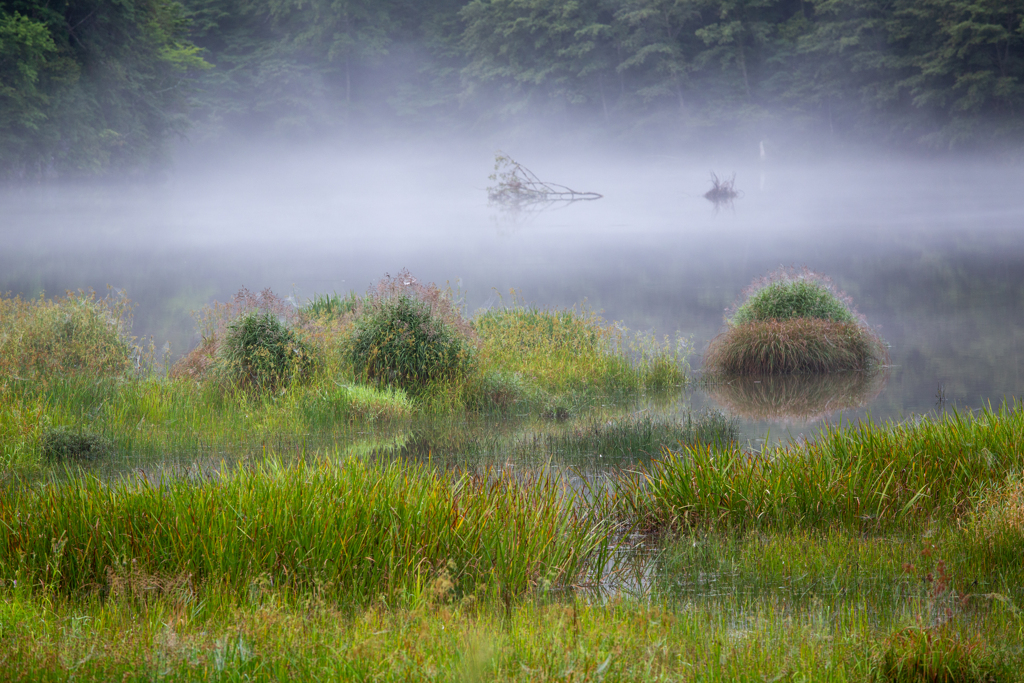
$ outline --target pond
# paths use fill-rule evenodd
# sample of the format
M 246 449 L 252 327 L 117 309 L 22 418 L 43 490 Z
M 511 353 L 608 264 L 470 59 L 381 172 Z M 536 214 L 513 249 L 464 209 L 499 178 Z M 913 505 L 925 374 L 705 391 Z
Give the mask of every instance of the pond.
M 494 146 L 466 143 L 453 149 L 442 145 L 353 150 L 339 145 L 260 152 L 201 164 L 184 162 L 164 181 L 123 185 L 21 187 L 0 189 L 0 290 L 30 296 L 81 288 L 123 288 L 136 304 L 134 331 L 181 355 L 196 342 L 191 312 L 214 300 L 225 301 L 240 288 L 273 290 L 302 302 L 315 293 L 362 291 L 379 278 L 406 268 L 420 279 L 457 288 L 471 312 L 515 298 L 542 307 L 586 306 L 634 330 L 687 337 L 692 345 L 691 366 L 699 368 L 701 350 L 723 327 L 723 315 L 752 280 L 781 266 L 804 266 L 830 276 L 890 345 L 892 367 L 881 376 L 836 378 L 815 384 L 790 380 L 687 389 L 679 405 L 718 407 L 738 417 L 743 441 L 809 436 L 828 421 L 901 419 L 934 410 L 979 408 L 1020 394 L 1024 329 L 1024 167 L 986 161 L 915 161 L 876 157 L 807 162 L 760 160 L 758 154 L 696 157 L 590 150 L 585 153 L 527 144 L 506 150 L 544 179 L 604 195 L 598 200 L 510 211 L 488 205 L 486 189 L 494 158 Z M 710 170 L 734 179 L 740 196 L 730 204 L 715 206 L 701 195 L 710 187 Z

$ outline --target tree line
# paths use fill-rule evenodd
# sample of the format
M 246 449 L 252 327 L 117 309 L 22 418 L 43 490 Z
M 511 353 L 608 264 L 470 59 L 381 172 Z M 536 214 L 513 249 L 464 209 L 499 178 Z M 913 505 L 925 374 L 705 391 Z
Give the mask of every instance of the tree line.
M 212 135 L 241 131 L 305 136 L 375 122 L 390 125 L 466 125 L 536 113 L 562 112 L 616 131 L 642 126 L 705 129 L 784 121 L 788 126 L 850 138 L 892 139 L 927 148 L 1020 144 L 1024 130 L 1024 0 L 180 0 L 0 0 L 0 175 L 22 177 L 51 177 L 136 171 L 160 163 L 169 139 L 193 127 Z

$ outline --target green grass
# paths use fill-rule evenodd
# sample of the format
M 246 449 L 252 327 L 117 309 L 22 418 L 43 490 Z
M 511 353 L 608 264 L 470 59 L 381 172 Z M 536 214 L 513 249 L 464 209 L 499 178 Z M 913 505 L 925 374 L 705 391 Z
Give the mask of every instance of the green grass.
M 619 502 L 626 514 L 650 527 L 682 526 L 780 529 L 839 526 L 852 532 L 872 532 L 959 518 L 981 492 L 998 485 L 1009 474 L 1024 468 L 1024 412 L 1019 404 L 975 413 L 953 413 L 940 420 L 927 419 L 878 427 L 871 424 L 827 428 L 815 441 L 748 454 L 736 447 L 724 449 L 697 446 L 680 449 L 624 478 L 620 485 Z
M 75 594 L 106 584 L 112 574 L 139 572 L 158 581 L 191 581 L 243 593 L 263 581 L 301 593 L 315 591 L 352 605 L 397 601 L 420 584 L 446 575 L 459 595 L 485 585 L 512 596 L 540 584 L 562 586 L 584 581 L 589 558 L 603 548 L 608 535 L 599 524 L 580 519 L 574 492 L 558 480 L 540 475 L 522 480 L 499 475 L 446 475 L 419 465 L 388 464 L 374 465 L 353 459 L 321 460 L 284 466 L 272 462 L 196 479 L 166 476 L 156 482 L 123 480 L 109 483 L 85 475 L 41 487 L 19 487 L 0 499 L 0 578 Z
M 788 320 L 796 318 L 811 318 L 850 323 L 856 323 L 856 318 L 839 294 L 834 293 L 825 283 L 812 280 L 783 280 L 769 283 L 750 294 L 746 301 L 738 307 L 731 320 L 732 324 L 737 325 L 758 321 L 777 320 Z

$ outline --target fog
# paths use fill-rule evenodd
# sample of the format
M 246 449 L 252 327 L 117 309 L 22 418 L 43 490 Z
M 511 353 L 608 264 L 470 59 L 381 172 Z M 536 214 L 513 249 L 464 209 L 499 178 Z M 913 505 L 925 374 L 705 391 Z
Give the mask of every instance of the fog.
M 984 159 L 905 159 L 882 154 L 795 156 L 768 143 L 764 160 L 755 142 L 724 152 L 641 151 L 577 140 L 542 139 L 519 133 L 504 141 L 498 137 L 353 145 L 351 141 L 305 145 L 203 150 L 200 144 L 186 150 L 165 179 L 149 183 L 25 186 L 0 188 L 0 289 L 25 296 L 58 295 L 67 289 L 121 287 L 136 304 L 134 333 L 181 355 L 197 342 L 190 313 L 213 300 L 225 301 L 240 288 L 269 289 L 302 303 L 316 293 L 362 291 L 382 276 L 407 268 L 418 278 L 458 289 L 470 313 L 508 299 L 513 287 L 522 301 L 544 307 L 586 306 L 635 330 L 691 337 L 697 369 L 702 348 L 722 328 L 724 312 L 752 280 L 782 265 L 805 266 L 830 276 L 890 344 L 894 367 L 879 395 L 848 417 L 896 418 L 933 409 L 941 392 L 950 406 L 977 407 L 1020 391 L 1020 348 L 1024 342 L 1024 168 Z M 518 212 L 488 204 L 486 189 L 499 148 L 544 179 L 604 195 L 597 201 L 555 204 Z M 712 171 L 734 179 L 740 195 L 732 204 L 716 206 L 704 198 Z

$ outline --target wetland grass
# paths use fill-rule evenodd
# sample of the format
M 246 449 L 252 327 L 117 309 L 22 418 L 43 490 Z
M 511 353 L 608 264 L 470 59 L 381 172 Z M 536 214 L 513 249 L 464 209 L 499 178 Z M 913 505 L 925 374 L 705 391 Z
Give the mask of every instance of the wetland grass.
M 1024 467 L 1024 411 L 1019 403 L 973 414 L 953 412 L 938 420 L 926 418 L 902 424 L 826 427 L 815 441 L 749 453 L 737 447 L 721 449 L 698 445 L 667 452 L 664 457 L 625 475 L 619 486 L 617 502 L 629 517 L 641 520 L 649 529 L 667 526 L 782 529 L 839 527 L 854 532 L 880 532 L 914 524 L 941 523 L 959 518 L 982 492 L 1000 485 L 1006 476 Z
M 783 269 L 757 281 L 744 292 L 745 298 L 728 321 L 728 329 L 710 343 L 704 357 L 704 366 L 709 373 L 727 376 L 841 372 L 873 370 L 888 363 L 888 348 L 853 310 L 848 297 L 837 290 L 827 277 L 807 270 Z

